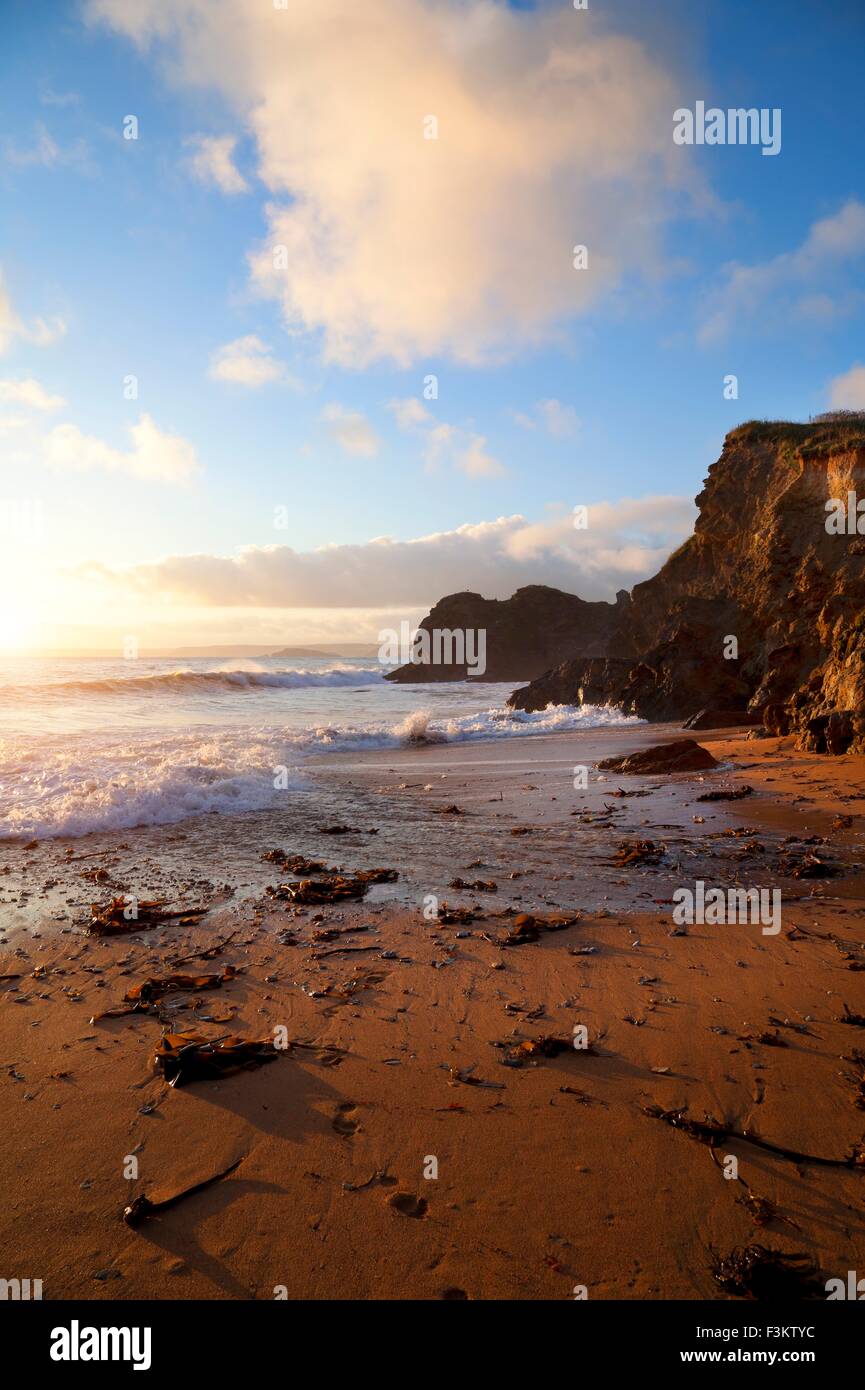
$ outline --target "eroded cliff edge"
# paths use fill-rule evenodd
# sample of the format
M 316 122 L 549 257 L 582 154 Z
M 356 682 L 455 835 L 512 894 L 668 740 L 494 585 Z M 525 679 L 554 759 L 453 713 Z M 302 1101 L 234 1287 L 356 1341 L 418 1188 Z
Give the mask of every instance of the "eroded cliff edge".
M 695 532 L 667 561 L 656 576 L 634 587 L 625 622 L 611 635 L 609 652 L 635 652 L 636 657 L 566 660 L 511 696 L 511 706 L 530 711 L 554 703 L 610 703 L 648 719 L 685 720 L 705 707 L 752 712 L 771 733 L 797 733 L 800 747 L 837 753 L 865 749 L 865 415 L 818 420 L 809 424 L 751 422 L 731 432 L 699 495 Z M 853 523 L 840 528 L 826 505 L 838 501 Z M 858 499 L 862 500 L 861 535 L 856 529 Z

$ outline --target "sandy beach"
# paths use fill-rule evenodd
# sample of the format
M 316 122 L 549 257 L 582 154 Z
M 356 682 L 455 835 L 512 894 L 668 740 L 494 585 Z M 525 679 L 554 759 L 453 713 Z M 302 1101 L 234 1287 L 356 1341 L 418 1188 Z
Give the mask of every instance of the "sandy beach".
M 789 739 L 751 739 L 732 731 L 699 736 L 722 765 L 712 772 L 645 777 L 596 773 L 597 760 L 659 742 L 674 731 L 657 725 L 456 746 L 440 745 L 318 759 L 309 766 L 309 793 L 288 797 L 285 811 L 203 817 L 180 824 L 1 849 L 0 1055 L 4 1110 L 0 1252 L 5 1266 L 43 1281 L 44 1298 L 718 1299 L 729 1296 L 713 1275 L 714 1260 L 752 1242 L 807 1256 L 823 1281 L 865 1267 L 861 1163 L 847 1162 L 863 1141 L 862 1026 L 841 1020 L 864 1013 L 862 757 L 800 754 Z M 163 1024 L 168 1030 L 291 1042 L 264 1065 L 171 1087 L 153 1063 Z M 698 879 L 717 885 L 772 886 L 782 891 L 782 930 L 770 937 L 755 924 L 674 926 L 672 892 Z M 265 853 L 311 856 L 332 868 L 396 870 L 398 880 L 374 885 L 362 901 L 300 906 L 266 891 L 297 878 Z M 113 936 L 86 935 L 90 907 L 119 895 L 207 913 Z M 178 973 L 229 975 L 211 988 L 168 992 L 151 1011 L 93 1021 L 142 981 Z M 669 1121 L 672 1112 L 727 1128 L 711 1145 Z M 154 1203 L 180 1197 L 132 1228 L 120 1216 L 142 1194 Z M 753 788 L 742 800 L 698 802 L 707 791 Z M 506 945 L 526 913 L 537 938 Z M 827 876 L 794 875 L 816 853 Z M 447 921 L 442 903 L 470 910 L 466 920 Z M 724 1178 L 728 1155 L 738 1159 L 738 1180 Z M 589 768 L 586 790 L 573 785 L 579 766 Z M 589 1047 L 572 1046 L 582 1027 Z
M 839 1384 L 860 1349 L 852 1303 L 865 1300 L 865 201 L 861 185 L 865 0 L 821 6 L 570 0 L 11 0 L 0 8 L 4 80 L 0 363 L 0 1305 L 13 1302 L 33 1366 L 124 1365 L 169 1385 L 247 1378 L 260 1363 L 288 1373 L 287 1337 L 340 1317 L 449 1302 L 570 1304 L 580 1357 L 641 1378 L 687 1364 L 808 1364 Z

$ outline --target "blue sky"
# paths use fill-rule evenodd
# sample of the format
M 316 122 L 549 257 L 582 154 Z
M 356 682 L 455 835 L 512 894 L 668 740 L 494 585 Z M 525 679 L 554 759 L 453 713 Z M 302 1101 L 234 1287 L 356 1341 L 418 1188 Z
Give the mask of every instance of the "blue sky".
M 6 512 L 36 496 L 44 519 L 41 531 L 6 548 L 12 576 L 33 575 L 21 613 L 0 641 L 110 644 L 131 625 L 147 641 L 367 638 L 383 613 L 415 615 L 449 588 L 476 587 L 500 596 L 533 577 L 600 598 L 647 575 L 689 528 L 693 498 L 729 427 L 754 416 L 804 418 L 833 404 L 865 405 L 863 263 L 865 251 L 861 86 L 865 12 L 855 0 L 820 8 L 738 2 L 619 4 L 513 6 L 424 0 L 347 0 L 289 0 L 289 14 L 270 13 L 261 0 L 94 0 L 3 0 L 0 4 L 0 263 L 6 300 L 0 320 L 0 453 Z M 782 151 L 772 158 L 752 146 L 674 147 L 673 109 L 706 106 L 782 108 Z M 543 263 L 587 236 L 592 290 L 548 272 Z M 292 239 L 288 289 L 254 264 L 283 233 Z M 574 537 L 567 518 L 577 503 L 590 506 L 590 537 Z M 431 102 L 441 107 L 435 150 L 419 133 Z M 417 87 L 416 151 L 404 130 Z M 143 415 L 153 424 L 149 444 L 133 441 Z M 724 400 L 723 378 L 738 376 L 738 400 Z M 138 139 L 122 138 L 126 115 L 138 117 Z M 438 399 L 423 400 L 427 375 L 438 377 Z M 126 375 L 138 377 L 138 399 L 123 398 Z M 524 518 L 496 532 L 497 518 Z

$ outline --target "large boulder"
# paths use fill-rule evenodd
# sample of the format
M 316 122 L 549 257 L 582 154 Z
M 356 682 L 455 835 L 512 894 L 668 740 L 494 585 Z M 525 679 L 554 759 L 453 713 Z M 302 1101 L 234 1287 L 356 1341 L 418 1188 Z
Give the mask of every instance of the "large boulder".
M 598 768 L 624 774 L 654 775 L 709 770 L 720 765 L 709 751 L 692 739 L 679 739 L 673 741 L 652 746 L 629 755 L 605 759 L 598 763 Z

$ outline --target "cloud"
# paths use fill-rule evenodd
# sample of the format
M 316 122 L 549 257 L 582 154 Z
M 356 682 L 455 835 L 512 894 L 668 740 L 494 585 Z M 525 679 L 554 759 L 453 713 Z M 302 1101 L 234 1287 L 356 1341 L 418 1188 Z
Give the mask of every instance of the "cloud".
M 0 380 L 0 402 L 10 402 L 36 410 L 50 412 L 59 409 L 66 403 L 63 397 L 50 395 L 39 382 L 32 378 L 17 381 L 8 379 Z
M 77 169 L 81 172 L 92 172 L 92 166 L 86 141 L 79 140 L 67 147 L 60 146 L 43 123 L 37 122 L 33 142 L 28 145 L 22 145 L 8 138 L 4 140 L 4 154 L 7 165 L 16 168 L 51 168 L 62 166 Z
M 34 166 L 51 167 L 59 161 L 61 153 L 60 148 L 41 122 L 37 127 L 35 141 L 31 146 L 23 147 L 8 139 L 4 142 L 5 158 L 10 165 L 17 167 L 27 167 Z
M 148 414 L 142 414 L 137 424 L 129 429 L 133 446 L 131 452 L 123 453 L 96 437 L 85 435 L 76 425 L 68 423 L 55 427 L 44 439 L 44 455 L 47 463 L 58 470 L 79 472 L 102 471 L 123 474 L 148 481 L 175 484 L 187 483 L 201 471 L 194 447 L 183 438 L 162 433 Z
M 293 0 L 282 10 L 260 0 L 89 0 L 86 13 L 145 47 L 157 43 L 174 78 L 220 91 L 256 143 L 259 175 L 269 192 L 265 238 L 249 259 L 255 285 L 280 304 L 287 326 L 319 335 L 326 360 L 356 367 L 386 358 L 403 366 L 438 354 L 471 364 L 498 361 L 560 335 L 561 327 L 631 275 L 654 278 L 664 265 L 663 226 L 691 201 L 696 182 L 690 155 L 672 145 L 670 121 L 678 90 L 665 64 L 641 42 L 612 32 L 603 17 L 562 6 L 518 9 L 486 0 Z M 589 269 L 573 269 L 574 244 L 589 248 Z
M 552 436 L 561 438 L 570 436 L 576 431 L 578 424 L 578 419 L 573 407 L 565 405 L 555 399 L 549 399 L 538 402 L 537 409 L 547 431 Z
M 49 322 L 41 318 L 34 319 L 30 324 L 25 323 L 15 310 L 0 271 L 0 354 L 6 353 L 16 339 L 20 339 L 34 346 L 48 346 L 66 334 L 66 323 L 57 316 Z
M 47 86 L 40 91 L 39 100 L 44 105 L 62 107 L 77 105 L 80 101 L 80 94 L 72 90 L 68 91 L 58 91 Z
M 436 422 L 436 417 L 415 397 L 392 399 L 388 405 L 400 429 L 420 433 L 424 443 L 424 454 L 428 470 L 433 471 L 444 462 L 448 462 L 458 470 L 473 478 L 494 477 L 503 476 L 507 471 L 501 463 L 487 452 L 487 439 L 471 430 L 445 422 Z
M 857 364 L 830 382 L 829 389 L 829 406 L 834 409 L 842 409 L 865 410 L 865 366 Z
M 529 430 L 536 430 L 539 426 L 552 436 L 558 438 L 569 437 L 575 433 L 580 423 L 573 407 L 566 405 L 555 399 L 546 399 L 536 403 L 534 415 L 515 411 L 510 412 L 514 420 L 522 427 Z
M 284 366 L 271 356 L 269 347 L 255 335 L 247 335 L 222 346 L 212 356 L 209 373 L 212 378 L 254 389 L 280 380 L 291 381 Z
M 366 457 L 374 457 L 379 451 L 379 440 L 372 425 L 361 412 L 347 410 L 338 403 L 331 403 L 323 409 L 320 417 L 328 426 L 330 434 L 348 454 Z
M 393 414 L 399 428 L 403 430 L 433 422 L 435 418 L 417 397 L 409 397 L 405 398 L 393 399 L 388 403 L 388 408 Z
M 865 254 L 865 204 L 852 198 L 832 216 L 814 222 L 801 246 L 768 260 L 749 266 L 734 262 L 725 267 L 721 285 L 711 290 L 704 299 L 698 339 L 704 345 L 725 340 L 739 324 L 767 326 L 776 330 L 796 319 L 812 323 L 828 323 L 851 310 L 862 297 L 852 295 L 843 278 L 846 265 Z
M 507 471 L 500 462 L 487 452 L 485 437 L 471 433 L 465 443 L 458 443 L 452 450 L 452 458 L 455 466 L 471 478 L 492 477 L 503 476 Z
M 213 185 L 226 195 L 234 195 L 248 192 L 250 187 L 235 165 L 233 156 L 237 140 L 232 136 L 213 136 L 197 135 L 189 138 L 188 143 L 194 148 L 186 162 L 193 176 L 200 182 Z
M 116 572 L 99 565 L 86 566 L 86 577 L 104 584 L 191 605 L 291 608 L 355 608 L 429 606 L 438 598 L 457 589 L 475 589 L 490 597 L 505 598 L 523 584 L 546 583 L 588 598 L 607 598 L 654 573 L 669 553 L 691 530 L 696 511 L 689 498 L 654 496 L 589 506 L 589 528 L 575 531 L 572 513 L 566 511 L 534 524 L 518 514 L 404 541 L 382 537 L 364 544 L 332 545 L 310 552 L 298 552 L 287 546 L 247 547 L 232 557 L 207 555 L 172 556 L 153 564 Z

